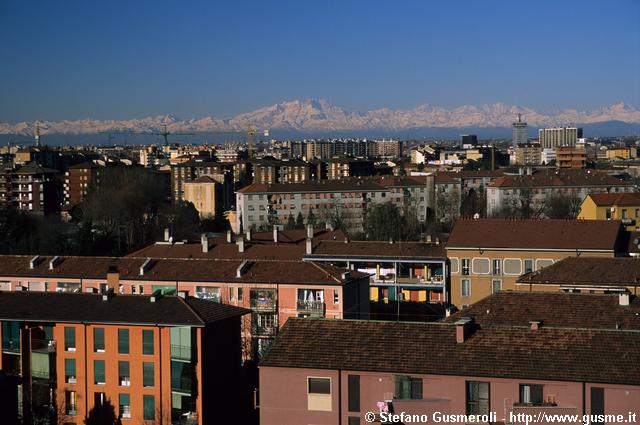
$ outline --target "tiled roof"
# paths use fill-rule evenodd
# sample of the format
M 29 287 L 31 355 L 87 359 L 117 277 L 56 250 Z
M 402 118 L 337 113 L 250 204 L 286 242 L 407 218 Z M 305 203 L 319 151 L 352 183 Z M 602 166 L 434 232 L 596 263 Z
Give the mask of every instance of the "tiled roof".
M 635 206 L 640 205 L 640 193 L 604 193 L 600 194 L 592 194 L 588 195 L 593 201 L 597 206 Z
M 40 166 L 37 162 L 31 161 L 14 172 L 14 174 L 47 174 L 60 173 L 56 170 Z
M 447 249 L 458 248 L 492 248 L 515 249 L 606 250 L 611 251 L 615 250 L 622 222 L 613 220 L 572 220 L 550 219 L 543 220 L 533 219 L 475 219 L 461 218 L 456 221 L 447 243 Z
M 220 320 L 250 313 L 250 310 L 229 305 L 190 298 L 186 300 L 176 296 L 164 296 L 157 298 L 155 302 L 150 301 L 151 296 L 135 295 L 112 295 L 104 302 L 102 295 L 46 292 L 0 292 L 0 320 L 40 321 L 51 322 L 121 323 L 132 324 L 201 326 Z
M 331 192 L 354 191 L 382 191 L 386 190 L 386 188 L 368 179 L 343 179 L 339 180 L 324 180 L 320 182 L 294 183 L 282 183 L 270 184 L 254 183 L 236 191 L 239 193 L 280 193 Z
M 188 181 L 184 183 L 186 184 L 193 183 L 217 183 L 214 179 L 209 176 L 205 175 L 206 176 L 201 176 L 192 181 Z
M 547 380 L 638 385 L 640 381 L 640 368 L 634 366 L 640 363 L 640 333 L 631 331 L 590 330 L 545 328 L 533 331 L 526 327 L 491 327 L 478 330 L 463 343 L 456 343 L 456 330 L 453 324 L 390 322 L 290 318 L 284 326 L 274 344 L 260 365 L 273 367 L 326 369 L 352 371 L 372 371 L 409 374 L 424 374 Z
M 606 258 L 590 257 L 569 257 L 538 271 L 531 272 L 518 278 L 519 283 L 575 285 L 596 286 L 640 286 L 640 259 L 625 257 Z
M 496 178 L 493 182 L 489 184 L 490 187 L 511 188 L 530 188 L 553 187 L 592 187 L 631 186 L 632 184 L 618 179 L 607 174 L 601 172 L 590 170 L 544 170 L 528 175 L 508 175 Z
M 86 161 L 79 164 L 73 165 L 68 167 L 69 170 L 74 169 L 93 169 L 98 168 L 98 165 L 94 163 L 89 161 Z
M 387 257 L 396 258 L 446 258 L 445 250 L 443 245 L 429 244 L 422 242 L 396 242 L 392 243 L 380 241 L 350 241 L 346 243 L 343 241 L 322 241 L 313 249 L 313 254 L 307 257 L 340 257 L 351 258 L 370 257 L 383 258 Z
M 605 329 L 627 329 L 640 330 L 640 299 L 632 295 L 628 306 L 620 306 L 618 294 L 597 294 L 553 292 L 535 292 L 501 291 L 479 301 L 447 318 L 445 322 L 454 322 L 463 317 L 473 317 L 482 328 L 489 326 L 529 326 L 530 321 L 542 321 L 542 326 L 547 327 Z
M 138 272 L 147 258 L 126 257 L 122 258 L 98 257 L 62 257 L 53 270 L 48 269 L 51 257 L 45 257 L 32 269 L 28 268 L 31 256 L 0 256 L 0 277 L 37 277 L 85 279 L 105 279 L 109 268 L 117 268 L 122 280 L 145 281 L 230 282 L 278 283 L 283 284 L 314 284 L 339 285 L 343 283 L 341 276 L 346 270 L 331 266 L 301 261 L 249 261 L 240 278 L 236 277 L 237 270 L 243 260 L 172 259 L 153 259 L 149 268 L 142 276 Z M 359 279 L 368 275 L 351 270 L 349 279 Z

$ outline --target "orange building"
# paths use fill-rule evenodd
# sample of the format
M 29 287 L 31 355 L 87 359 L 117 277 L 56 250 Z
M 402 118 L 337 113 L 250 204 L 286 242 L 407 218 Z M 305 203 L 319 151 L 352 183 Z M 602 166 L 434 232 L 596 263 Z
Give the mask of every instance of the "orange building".
M 104 294 L 21 292 L 0 292 L 0 312 L 2 347 L 0 371 L 19 378 L 17 386 L 17 416 L 22 423 L 83 423 L 88 416 L 111 414 L 123 423 L 164 423 L 199 424 L 210 423 L 218 404 L 236 408 L 240 387 L 232 385 L 238 378 L 241 363 L 240 318 L 250 310 L 187 297 L 161 296 L 158 292 L 151 296 L 116 295 L 110 290 Z

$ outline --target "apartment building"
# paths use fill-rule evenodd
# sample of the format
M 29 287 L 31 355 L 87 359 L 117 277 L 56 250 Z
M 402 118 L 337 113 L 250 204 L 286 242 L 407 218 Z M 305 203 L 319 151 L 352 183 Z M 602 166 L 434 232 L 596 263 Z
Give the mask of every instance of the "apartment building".
M 195 208 L 198 212 L 201 218 L 215 218 L 220 216 L 222 212 L 223 185 L 206 174 L 191 181 L 183 182 L 184 192 L 184 200 L 193 204 Z
M 561 169 L 565 168 L 576 169 L 582 169 L 586 167 L 587 163 L 587 154 L 584 146 L 572 147 L 574 146 L 560 146 L 556 148 L 556 167 Z
M 620 221 L 584 220 L 532 220 L 510 219 L 458 219 L 455 223 L 446 245 L 447 256 L 450 262 L 451 278 L 451 303 L 459 308 L 470 305 L 491 294 L 504 290 L 517 290 L 516 282 L 520 275 L 541 270 L 567 257 L 576 256 L 614 257 L 616 253 L 623 250 L 621 233 L 622 227 Z
M 545 268 L 525 274 L 517 279 L 515 289 L 521 291 L 560 291 L 576 293 L 612 293 L 640 295 L 639 289 L 640 283 L 637 278 L 640 272 L 640 261 L 636 258 L 624 257 L 606 258 L 581 256 L 579 257 L 568 257 Z
M 210 176 L 218 176 L 227 174 L 233 171 L 233 165 L 220 163 L 206 158 L 198 158 L 171 166 L 171 188 L 174 201 L 180 201 L 184 200 L 184 183 L 205 175 Z M 233 176 L 227 179 L 232 180 Z
M 37 162 L 32 161 L 13 172 L 11 180 L 12 188 L 12 203 L 20 210 L 27 212 L 38 214 L 48 214 L 59 210 L 62 201 L 61 184 L 59 178 L 59 172 L 53 169 L 42 167 Z
M 236 385 L 241 363 L 240 320 L 249 310 L 186 297 L 152 295 L 147 296 L 115 295 L 112 290 L 103 294 L 18 292 L 0 292 L 0 312 L 2 347 L 0 369 L 6 373 L 20 378 L 13 390 L 16 394 L 19 423 L 83 423 L 90 417 L 98 417 L 110 411 L 123 423 L 205 424 L 220 419 L 219 403 L 240 409 L 238 401 L 241 389 Z
M 402 158 L 403 154 L 403 142 L 398 140 L 388 140 L 385 139 L 381 140 L 375 140 L 369 148 L 369 156 L 377 157 L 384 159 L 395 159 Z
M 310 178 L 309 166 L 306 162 L 295 159 L 280 160 L 272 159 L 251 160 L 253 173 L 252 180 L 255 183 L 265 184 L 282 183 L 296 183 L 308 181 Z
M 631 193 L 610 193 L 590 194 L 585 197 L 580 207 L 580 211 L 577 218 L 588 220 L 621 220 L 627 231 L 636 231 L 640 226 L 638 222 L 640 219 L 640 193 L 633 192 Z
M 543 215 L 545 204 L 551 196 L 562 196 L 573 202 L 579 202 L 589 194 L 598 193 L 619 193 L 635 191 L 633 184 L 601 172 L 593 170 L 578 170 L 563 169 L 559 170 L 541 170 L 531 174 L 507 175 L 497 178 L 486 187 L 487 200 L 487 215 L 491 216 L 497 213 L 505 206 L 518 206 L 526 204 L 537 214 Z
M 328 175 L 328 179 L 335 180 L 352 177 L 361 177 L 372 176 L 374 173 L 374 162 L 363 158 L 343 157 L 335 157 L 327 160 Z
M 113 258 L 107 257 L 84 257 L 0 256 L 0 291 L 103 293 L 112 287 L 115 293 L 126 295 L 147 295 L 159 291 L 166 296 L 183 292 L 197 298 L 251 309 L 253 314 L 244 318 L 242 326 L 243 357 L 247 359 L 257 356 L 269 347 L 279 328 L 290 317 L 369 318 L 368 274 L 342 269 L 330 265 L 304 261 L 230 259 L 226 260 L 136 257 Z M 238 251 L 244 251 L 244 237 L 239 237 L 235 245 Z
M 542 164 L 542 149 L 540 145 L 526 144 L 520 144 L 515 147 L 515 165 L 538 165 Z
M 470 317 L 461 317 L 453 323 L 372 322 L 348 320 L 289 320 L 269 353 L 260 365 L 259 407 L 261 425 L 312 423 L 322 425 L 344 424 L 385 423 L 387 413 L 414 415 L 433 421 L 453 421 L 449 415 L 487 415 L 477 422 L 524 424 L 517 414 L 621 414 L 626 418 L 640 406 L 640 370 L 631 366 L 640 361 L 640 351 L 628 349 L 640 343 L 635 310 L 626 316 L 636 324 L 630 329 L 602 326 L 586 307 L 572 312 L 582 319 L 579 326 L 571 327 L 560 321 L 560 326 L 545 325 L 563 305 L 556 302 L 530 323 L 518 320 L 510 324 L 508 313 L 502 325 L 483 319 L 481 327 Z M 493 310 L 499 303 L 493 302 L 490 312 L 493 317 L 502 314 Z M 404 423 L 423 421 L 404 416 Z
M 539 129 L 539 135 L 538 139 L 542 148 L 556 148 L 560 146 L 575 146 L 577 142 L 577 139 L 582 138 L 582 129 L 574 127 L 560 127 L 556 128 L 549 128 Z
M 64 204 L 72 206 L 82 202 L 87 194 L 88 188 L 93 178 L 95 178 L 98 172 L 98 165 L 92 162 L 86 162 L 68 167 L 64 175 L 63 196 L 64 194 Z

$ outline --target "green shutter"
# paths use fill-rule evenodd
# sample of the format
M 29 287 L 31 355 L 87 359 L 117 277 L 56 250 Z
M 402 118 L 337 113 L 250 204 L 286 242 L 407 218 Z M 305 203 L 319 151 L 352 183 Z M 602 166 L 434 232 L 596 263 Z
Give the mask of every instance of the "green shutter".
M 155 400 L 153 395 L 143 395 L 143 420 L 155 420 Z
M 143 386 L 146 387 L 153 387 L 154 385 L 154 364 L 149 362 L 144 362 L 143 365 Z
M 76 345 L 75 336 L 75 328 L 73 327 L 66 327 L 64 328 L 65 340 L 65 350 L 67 351 L 70 349 L 75 349 Z
M 153 355 L 154 353 L 154 339 L 153 330 L 144 330 L 142 331 L 143 339 L 143 354 L 146 355 Z
M 118 353 L 121 354 L 129 354 L 129 330 L 127 329 L 118 329 Z
M 94 383 L 96 384 L 101 383 L 105 383 L 106 382 L 105 377 L 105 361 L 103 360 L 95 360 L 94 363 Z
M 119 406 L 130 406 L 130 394 L 121 393 L 120 395 L 119 393 Z
M 130 365 L 128 361 L 119 361 L 118 364 L 119 377 L 130 377 Z
M 93 330 L 94 342 L 94 351 L 104 351 L 105 349 L 104 332 L 104 328 L 94 328 Z
M 65 359 L 65 379 L 67 383 L 70 377 L 75 378 L 76 376 L 76 360 L 74 359 Z

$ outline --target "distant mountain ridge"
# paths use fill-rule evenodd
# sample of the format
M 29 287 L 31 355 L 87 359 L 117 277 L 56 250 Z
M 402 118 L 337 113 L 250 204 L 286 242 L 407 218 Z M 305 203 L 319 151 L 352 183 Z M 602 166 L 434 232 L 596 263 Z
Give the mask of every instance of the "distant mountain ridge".
M 164 124 L 172 132 L 242 132 L 250 128 L 305 132 L 357 131 L 378 129 L 390 132 L 421 128 L 469 128 L 510 127 L 517 114 L 522 114 L 524 120 L 532 127 L 596 124 L 612 121 L 635 124 L 640 123 L 640 109 L 620 103 L 590 111 L 580 111 L 573 109 L 566 109 L 553 113 L 541 113 L 530 108 L 499 103 L 478 106 L 466 105 L 451 109 L 425 104 L 412 109 L 395 109 L 384 108 L 361 112 L 347 111 L 322 99 L 308 99 L 287 101 L 268 106 L 227 119 L 208 117 L 193 119 L 180 119 L 172 115 L 158 116 L 127 120 L 97 120 L 93 119 L 52 121 L 38 121 L 42 134 L 94 134 L 102 132 L 117 131 L 151 132 L 159 130 Z M 0 123 L 0 134 L 34 135 L 36 122 Z

